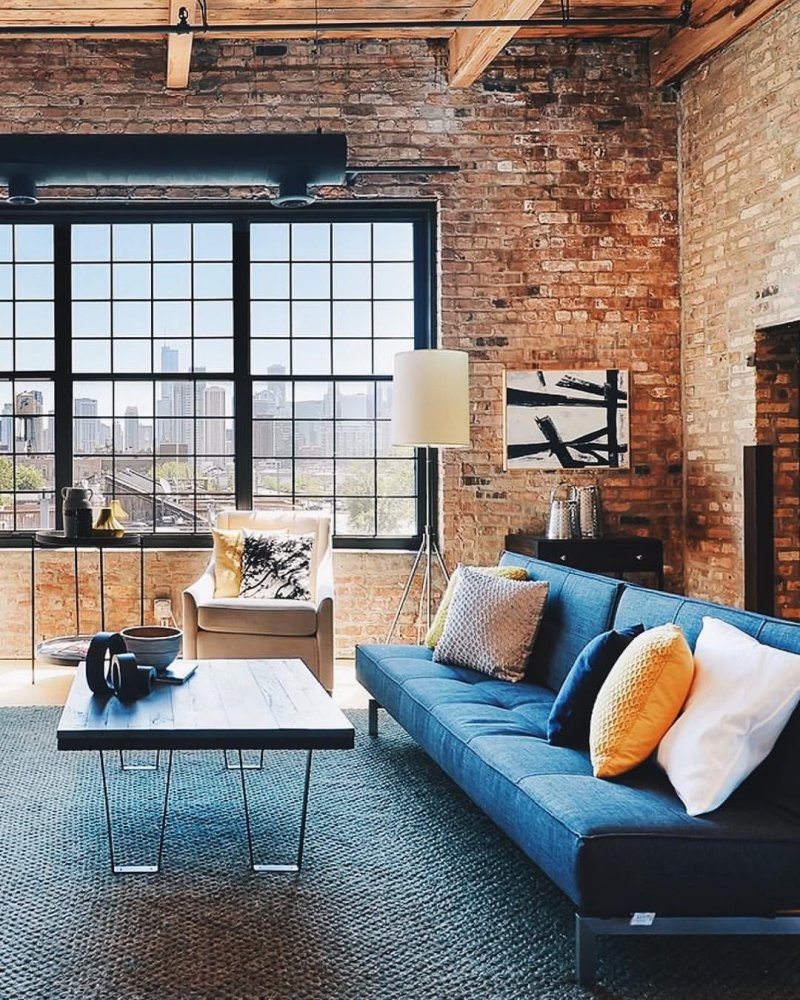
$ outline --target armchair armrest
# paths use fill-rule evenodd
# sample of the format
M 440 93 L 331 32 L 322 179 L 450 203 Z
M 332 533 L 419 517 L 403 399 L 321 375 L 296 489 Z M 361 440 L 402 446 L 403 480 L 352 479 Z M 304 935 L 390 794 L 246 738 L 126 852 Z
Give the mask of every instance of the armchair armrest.
M 183 591 L 182 602 L 183 655 L 186 659 L 196 659 L 198 619 L 197 609 L 199 605 L 214 598 L 215 578 L 212 560 L 208 565 L 202 575 L 191 585 Z
M 332 550 L 329 546 L 317 569 L 316 588 L 318 668 L 318 678 L 327 691 L 332 691 L 334 680 L 334 597 L 333 558 Z
M 334 589 L 333 566 L 332 549 L 329 548 L 325 554 L 317 567 L 316 582 L 316 590 L 315 599 L 317 607 L 317 614 L 321 613 L 324 601 L 328 601 L 332 604 L 334 596 Z
M 185 597 L 187 595 L 198 605 L 213 598 L 215 586 L 215 576 L 212 562 L 205 569 L 202 575 L 192 584 L 183 591 Z

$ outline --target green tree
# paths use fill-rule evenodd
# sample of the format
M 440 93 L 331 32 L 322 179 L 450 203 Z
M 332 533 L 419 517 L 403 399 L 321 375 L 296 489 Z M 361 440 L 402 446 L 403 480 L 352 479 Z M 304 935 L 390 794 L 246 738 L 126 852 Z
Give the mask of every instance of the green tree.
M 351 496 L 343 499 L 351 531 L 355 533 L 371 534 L 376 530 L 381 534 L 397 534 L 403 531 L 413 531 L 408 522 L 410 505 L 414 482 L 413 463 L 388 461 L 379 464 L 379 492 L 385 494 L 398 494 L 398 496 L 377 496 L 377 526 L 374 522 L 375 514 L 375 502 L 372 495 Z M 350 473 L 343 485 L 345 492 L 371 494 L 374 487 L 372 477 Z
M 29 466 L 17 466 L 16 489 L 19 491 L 40 491 L 46 487 L 46 480 L 44 475 L 39 469 Z
M 35 492 L 45 488 L 46 482 L 44 474 L 38 469 L 32 466 L 18 465 L 16 472 L 16 490 L 21 492 L 30 491 Z M 14 471 L 11 458 L 5 457 L 0 457 L 0 493 L 12 492 L 15 488 L 14 483 Z
M 0 457 L 0 494 L 4 494 L 13 490 L 13 468 L 11 460 L 6 457 Z
M 155 471 L 157 479 L 165 478 L 178 482 L 189 481 L 194 479 L 194 472 L 192 464 L 186 461 L 176 460 L 166 460 L 157 463 Z
M 44 474 L 38 469 L 32 466 L 18 465 L 16 471 L 16 490 L 20 492 L 36 492 L 45 488 L 46 482 Z M 0 503 L 5 506 L 10 503 L 10 494 L 15 490 L 14 479 L 14 467 L 11 458 L 4 456 L 0 458 Z

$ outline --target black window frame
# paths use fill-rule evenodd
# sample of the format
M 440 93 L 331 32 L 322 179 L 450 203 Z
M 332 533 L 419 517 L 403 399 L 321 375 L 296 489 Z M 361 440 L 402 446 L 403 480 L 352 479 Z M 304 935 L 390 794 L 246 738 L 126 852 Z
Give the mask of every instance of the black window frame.
M 54 226 L 54 307 L 55 313 L 54 370 L 0 371 L 0 379 L 52 380 L 54 388 L 54 424 L 56 529 L 62 529 L 61 488 L 72 485 L 73 449 L 73 383 L 112 378 L 116 381 L 152 381 L 159 373 L 140 375 L 108 373 L 90 375 L 72 372 L 71 225 L 89 224 L 173 222 L 180 223 L 224 222 L 233 226 L 233 346 L 235 502 L 238 509 L 252 509 L 253 427 L 253 383 L 269 377 L 250 372 L 250 246 L 248 226 L 261 222 L 297 223 L 302 222 L 411 222 L 414 226 L 414 312 L 415 350 L 436 347 L 437 307 L 436 239 L 438 206 L 432 201 L 403 201 L 325 202 L 298 209 L 284 209 L 250 202 L 137 200 L 114 205 L 102 202 L 48 203 L 29 208 L 5 207 L 0 215 L 0 224 L 37 224 Z M 384 536 L 334 535 L 334 548 L 414 550 L 421 545 L 427 503 L 423 449 L 415 449 L 417 533 L 410 536 Z M 204 548 L 212 545 L 210 532 L 142 533 L 143 545 L 154 548 Z M 392 375 L 296 375 L 296 381 L 391 382 Z M 34 534 L 26 530 L 0 531 L 0 543 Z M 209 379 L 209 373 L 179 372 L 177 378 L 194 382 Z M 220 380 L 229 380 L 229 373 L 213 373 Z M 437 495 L 435 476 L 430 483 L 432 495 Z

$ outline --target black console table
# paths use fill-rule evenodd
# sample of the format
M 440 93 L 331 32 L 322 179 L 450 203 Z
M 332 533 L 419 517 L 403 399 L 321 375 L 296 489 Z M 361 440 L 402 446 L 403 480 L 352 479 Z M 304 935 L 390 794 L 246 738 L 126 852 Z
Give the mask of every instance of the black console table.
M 505 548 L 509 551 L 533 557 L 541 560 L 590 572 L 614 574 L 620 577 L 625 573 L 651 572 L 656 575 L 658 589 L 663 589 L 663 542 L 659 539 L 630 536 L 560 540 L 538 537 L 524 533 L 514 533 L 505 536 Z

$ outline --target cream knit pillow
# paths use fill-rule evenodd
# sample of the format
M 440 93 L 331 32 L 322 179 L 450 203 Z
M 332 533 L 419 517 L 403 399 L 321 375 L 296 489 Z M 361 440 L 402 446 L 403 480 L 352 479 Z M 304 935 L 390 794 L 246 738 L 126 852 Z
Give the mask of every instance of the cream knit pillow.
M 424 640 L 425 645 L 430 649 L 434 649 L 441 637 L 449 610 L 453 594 L 458 585 L 460 571 L 464 568 L 460 563 L 453 573 L 440 603 L 434 619 Z M 470 567 L 493 576 L 517 580 L 529 580 L 528 573 L 523 567 L 513 566 L 493 566 L 489 567 Z
M 470 668 L 504 680 L 517 681 L 524 677 L 527 656 L 539 628 L 548 593 L 548 583 L 543 581 L 518 581 L 494 577 L 478 570 L 462 566 L 459 576 L 459 583 L 454 592 L 442 635 L 434 651 L 433 660 Z

